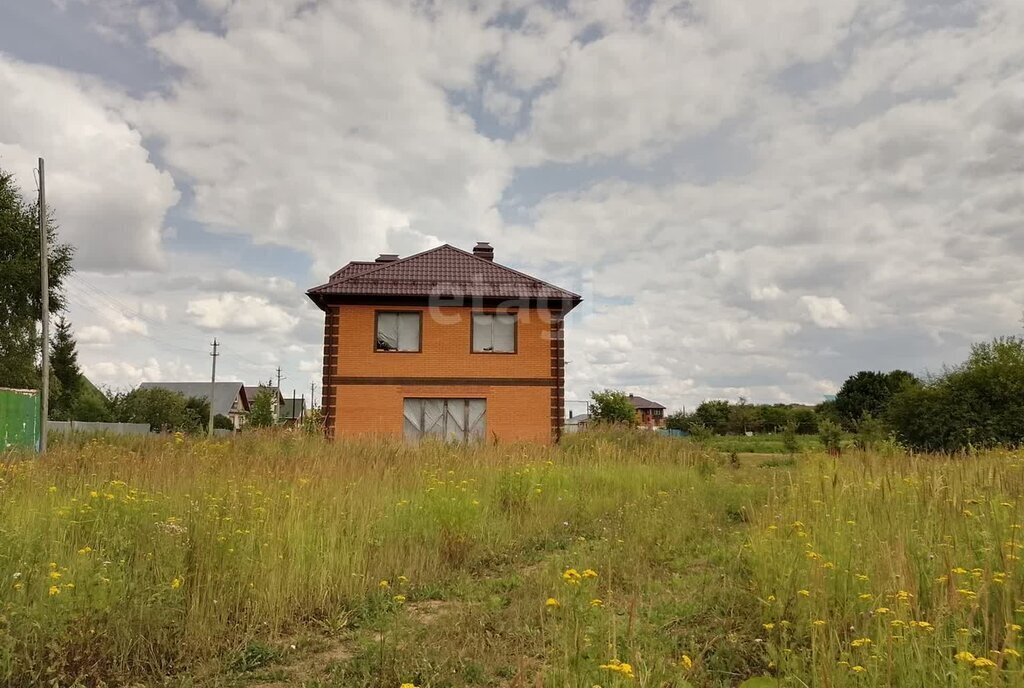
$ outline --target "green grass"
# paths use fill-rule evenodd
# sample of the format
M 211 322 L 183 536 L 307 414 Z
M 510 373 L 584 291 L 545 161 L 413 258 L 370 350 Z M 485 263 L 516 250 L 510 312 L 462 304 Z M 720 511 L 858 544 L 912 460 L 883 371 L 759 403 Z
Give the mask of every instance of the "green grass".
M 812 452 L 788 464 L 743 457 L 736 464 L 725 454 L 649 434 L 583 433 L 555 448 L 490 445 L 466 448 L 381 442 L 327 443 L 295 434 L 266 434 L 219 442 L 168 438 L 59 444 L 44 460 L 13 461 L 0 470 L 0 684 L 218 686 L 567 686 L 736 686 L 750 677 L 773 675 L 781 685 L 876 686 L 1023 685 L 1017 656 L 1022 589 L 1018 503 L 1024 486 L 1020 455 L 1000 453 L 962 459 L 852 455 L 836 460 Z M 990 657 L 996 668 L 973 664 Z
M 707 443 L 707 447 L 726 453 L 789 454 L 784 445 L 782 434 L 759 434 L 754 436 L 736 435 L 723 435 L 713 436 Z M 798 435 L 797 439 L 801 452 L 822 451 L 821 443 L 815 435 Z

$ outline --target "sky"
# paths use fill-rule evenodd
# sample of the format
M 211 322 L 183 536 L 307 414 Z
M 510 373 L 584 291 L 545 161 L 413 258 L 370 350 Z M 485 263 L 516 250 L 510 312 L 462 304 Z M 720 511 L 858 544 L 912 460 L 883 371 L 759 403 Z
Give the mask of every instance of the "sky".
M 283 372 L 283 391 L 320 392 L 323 316 L 303 294 L 348 261 L 490 240 L 497 261 L 580 293 L 586 301 L 567 319 L 567 400 L 579 412 L 592 389 L 625 389 L 679 410 L 712 398 L 817 403 L 858 370 L 906 369 L 921 375 L 965 359 L 972 342 L 1020 332 L 1024 290 L 1024 7 L 1020 0 L 475 0 L 0 0 L 0 167 L 14 174 L 26 196 L 35 194 L 34 161 L 46 158 L 47 196 L 64 238 L 78 249 L 67 293 L 83 371 L 96 383 L 122 390 L 143 381 L 209 379 L 209 341 L 222 342 L 217 378 L 254 384 Z

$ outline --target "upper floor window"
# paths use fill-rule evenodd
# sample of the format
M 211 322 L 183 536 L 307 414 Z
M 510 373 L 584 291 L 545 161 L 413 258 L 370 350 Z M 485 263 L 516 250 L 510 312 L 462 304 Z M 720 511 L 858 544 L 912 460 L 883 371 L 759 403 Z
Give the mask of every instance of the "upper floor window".
M 377 351 L 392 352 L 419 352 L 421 348 L 421 312 L 377 312 L 376 321 L 376 342 L 375 347 Z
M 516 316 L 512 314 L 473 313 L 472 318 L 472 352 L 477 353 L 516 353 Z

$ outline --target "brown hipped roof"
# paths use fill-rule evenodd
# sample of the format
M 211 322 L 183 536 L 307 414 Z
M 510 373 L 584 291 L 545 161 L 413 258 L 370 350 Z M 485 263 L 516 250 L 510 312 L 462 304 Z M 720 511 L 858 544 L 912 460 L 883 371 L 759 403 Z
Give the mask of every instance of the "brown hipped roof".
M 637 395 L 629 394 L 628 398 L 631 404 L 637 409 L 665 409 L 666 407 L 658 403 L 639 396 Z
M 480 298 L 510 300 L 543 300 L 562 303 L 567 311 L 582 300 L 579 295 L 450 245 L 445 245 L 406 258 L 380 263 L 352 262 L 333 274 L 329 282 L 309 290 L 307 294 L 321 308 L 333 297 L 420 297 L 451 298 Z

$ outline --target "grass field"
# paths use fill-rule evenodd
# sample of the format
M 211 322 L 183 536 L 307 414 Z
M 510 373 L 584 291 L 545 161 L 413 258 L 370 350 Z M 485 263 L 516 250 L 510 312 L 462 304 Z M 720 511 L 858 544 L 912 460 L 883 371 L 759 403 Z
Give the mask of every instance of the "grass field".
M 228 442 L 168 438 L 60 445 L 43 461 L 13 461 L 0 467 L 0 684 L 9 685 L 315 686 L 735 686 L 753 677 L 774 677 L 757 685 L 826 686 L 1024 686 L 1021 654 L 1024 455 L 1001 452 L 966 458 L 806 454 L 784 467 L 701 450 L 684 441 L 643 435 L 583 433 L 557 448 L 489 446 L 462 449 L 382 443 L 327 443 L 298 435 L 252 435 Z
M 782 433 L 774 434 L 757 434 L 752 436 L 738 435 L 718 435 L 710 437 L 706 443 L 707 447 L 726 453 L 788 454 Z M 801 451 L 806 452 L 822 450 L 822 446 L 816 435 L 798 435 L 797 441 Z

